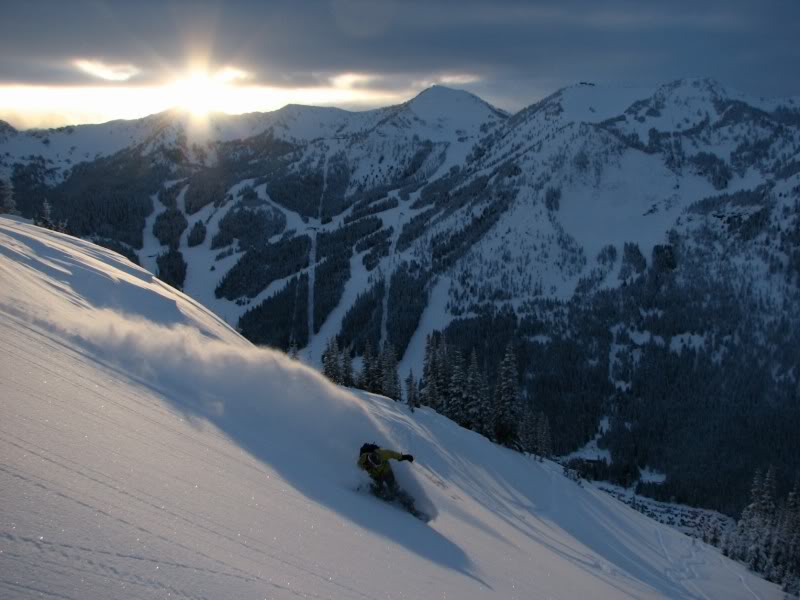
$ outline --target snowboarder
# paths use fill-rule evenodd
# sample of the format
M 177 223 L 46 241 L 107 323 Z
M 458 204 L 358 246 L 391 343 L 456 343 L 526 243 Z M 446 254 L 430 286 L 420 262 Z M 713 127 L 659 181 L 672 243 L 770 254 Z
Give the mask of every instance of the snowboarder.
M 361 448 L 357 466 L 368 472 L 372 480 L 372 492 L 375 496 L 390 502 L 397 500 L 403 507 L 416 517 L 426 520 L 424 515 L 417 510 L 413 498 L 408 494 L 399 488 L 388 460 L 414 462 L 414 457 L 409 454 L 402 454 L 398 452 L 383 448 L 371 443 L 364 443 Z
M 378 495 L 386 494 L 392 497 L 396 495 L 398 488 L 394 474 L 388 460 L 393 460 L 414 462 L 414 457 L 409 454 L 402 454 L 398 452 L 382 448 L 373 443 L 366 443 L 361 446 L 358 465 L 369 474 L 373 481 L 373 491 Z M 385 486 L 387 491 L 383 492 Z

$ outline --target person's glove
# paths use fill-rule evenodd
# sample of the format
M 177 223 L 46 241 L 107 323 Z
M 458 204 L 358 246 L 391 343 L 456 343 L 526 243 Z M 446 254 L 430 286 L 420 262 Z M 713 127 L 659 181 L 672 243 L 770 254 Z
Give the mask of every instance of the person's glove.
M 403 454 L 400 460 L 403 461 L 414 462 L 414 458 L 412 455 L 408 454 Z

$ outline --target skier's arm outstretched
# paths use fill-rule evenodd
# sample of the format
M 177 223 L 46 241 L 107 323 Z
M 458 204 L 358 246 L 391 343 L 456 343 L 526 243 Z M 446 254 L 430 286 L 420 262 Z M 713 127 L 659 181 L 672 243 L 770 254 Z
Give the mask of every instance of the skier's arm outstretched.
M 414 458 L 411 454 L 402 454 L 398 452 L 382 448 L 377 451 L 383 460 L 388 460 L 393 459 L 399 461 L 406 461 L 413 462 Z

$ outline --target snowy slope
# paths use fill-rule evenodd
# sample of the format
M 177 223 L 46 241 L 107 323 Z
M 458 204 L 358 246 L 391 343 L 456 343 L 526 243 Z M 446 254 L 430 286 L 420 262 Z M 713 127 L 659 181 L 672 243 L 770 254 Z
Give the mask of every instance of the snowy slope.
M 2 217 L 0 225 L 0 585 L 2 598 L 125 598 L 138 597 L 225 598 L 780 598 L 779 590 L 704 545 L 653 522 L 592 487 L 581 488 L 561 476 L 556 465 L 535 463 L 516 453 L 495 446 L 426 409 L 413 413 L 386 399 L 336 388 L 308 369 L 278 353 L 256 349 L 198 304 L 112 253 L 81 241 Z M 399 479 L 436 518 L 427 525 L 354 489 L 363 478 L 353 464 L 357 447 L 366 439 L 414 452 L 416 463 L 397 467 Z

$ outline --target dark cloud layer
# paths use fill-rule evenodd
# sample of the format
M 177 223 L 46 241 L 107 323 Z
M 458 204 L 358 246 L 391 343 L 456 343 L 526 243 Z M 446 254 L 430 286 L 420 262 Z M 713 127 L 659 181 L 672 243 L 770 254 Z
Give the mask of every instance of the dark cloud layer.
M 800 87 L 797 66 L 800 62 L 800 3 L 796 0 L 678 0 L 651 2 L 630 0 L 495 1 L 342 0 L 189 2 L 176 1 L 34 0 L 15 2 L 0 0 L 0 83 L 100 84 L 104 82 L 74 68 L 71 61 L 78 58 L 136 66 L 140 72 L 128 82 L 133 85 L 161 82 L 184 70 L 191 58 L 206 58 L 212 66 L 234 65 L 253 74 L 253 82 L 292 87 L 324 84 L 329 77 L 346 71 L 381 75 L 370 85 L 392 90 L 450 75 L 474 75 L 480 80 L 463 86 L 516 109 L 563 85 L 580 80 L 653 84 L 687 76 L 709 76 L 748 93 L 769 96 L 799 95 Z

